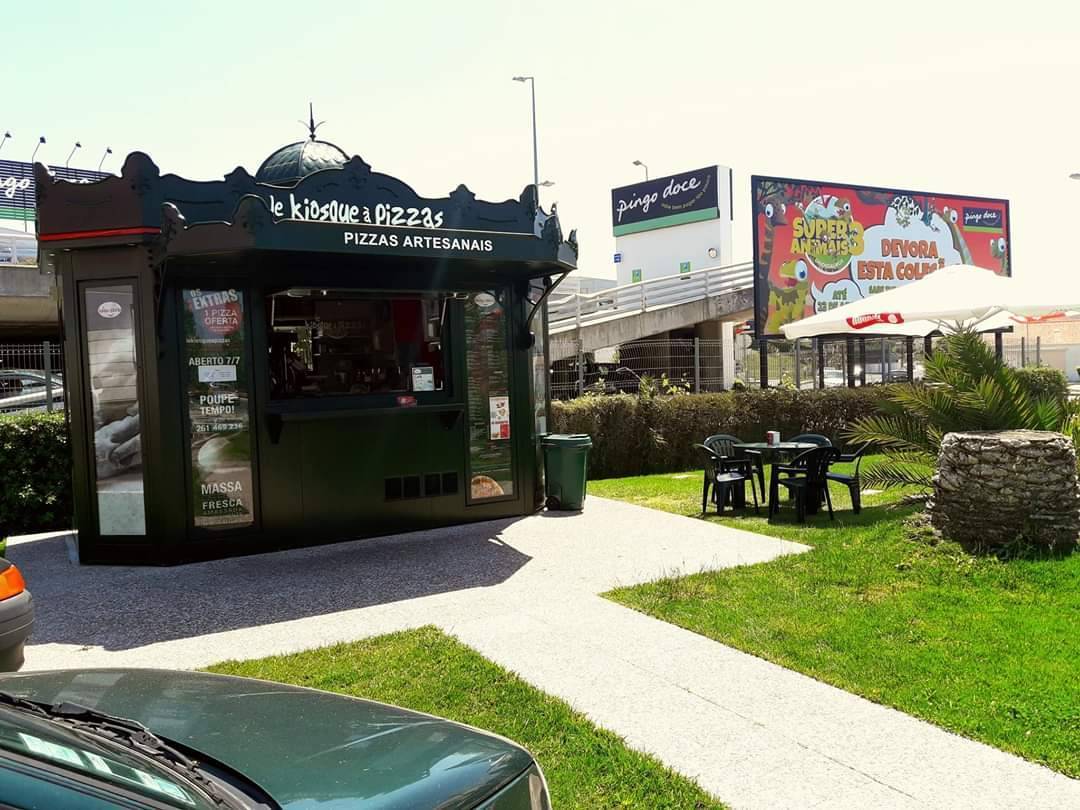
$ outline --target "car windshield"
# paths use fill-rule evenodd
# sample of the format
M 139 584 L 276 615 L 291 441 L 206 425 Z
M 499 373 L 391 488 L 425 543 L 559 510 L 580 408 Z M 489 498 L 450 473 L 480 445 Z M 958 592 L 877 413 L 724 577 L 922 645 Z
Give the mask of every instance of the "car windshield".
M 80 773 L 96 781 L 108 783 L 156 800 L 163 805 L 200 810 L 221 807 L 185 779 L 147 758 L 106 743 L 99 743 L 90 735 L 77 732 L 43 717 L 38 717 L 0 705 L 0 751 L 7 751 Z

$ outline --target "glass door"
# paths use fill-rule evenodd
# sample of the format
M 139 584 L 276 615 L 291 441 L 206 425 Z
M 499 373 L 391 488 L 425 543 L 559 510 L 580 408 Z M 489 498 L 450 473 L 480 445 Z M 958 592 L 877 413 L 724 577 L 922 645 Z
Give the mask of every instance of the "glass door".
M 137 288 L 133 282 L 95 282 L 82 284 L 85 331 L 85 351 L 94 462 L 94 482 L 99 535 L 146 535 L 144 481 L 140 428 L 141 387 L 138 351 Z
M 486 502 L 499 499 L 509 499 L 515 496 L 515 470 L 510 428 L 512 407 L 510 385 L 509 312 L 504 299 L 509 294 L 504 290 L 470 293 L 464 303 L 465 341 L 466 346 L 468 435 L 469 439 L 469 503 Z

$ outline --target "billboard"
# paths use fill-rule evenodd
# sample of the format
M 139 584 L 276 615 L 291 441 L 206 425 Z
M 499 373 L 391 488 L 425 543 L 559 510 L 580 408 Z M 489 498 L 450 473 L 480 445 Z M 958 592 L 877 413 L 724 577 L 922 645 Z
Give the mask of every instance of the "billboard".
M 718 218 L 720 214 L 719 182 L 721 175 L 718 165 L 645 181 L 612 190 L 612 216 L 613 232 L 616 237 L 644 231 Z
M 1009 203 L 1005 200 L 759 176 L 751 177 L 754 224 L 755 320 L 758 336 L 780 336 L 783 325 L 919 279 L 941 267 L 964 263 L 1010 275 Z
M 35 217 L 35 186 L 32 163 L 23 161 L 0 160 L 0 220 L 14 220 L 33 221 Z M 107 177 L 109 173 L 54 166 L 50 166 L 49 170 L 55 177 L 72 182 L 88 183 Z

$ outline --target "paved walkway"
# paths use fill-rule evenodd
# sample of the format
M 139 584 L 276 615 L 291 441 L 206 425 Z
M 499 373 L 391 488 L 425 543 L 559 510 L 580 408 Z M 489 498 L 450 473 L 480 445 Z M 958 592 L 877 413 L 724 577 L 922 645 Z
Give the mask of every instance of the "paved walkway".
M 582 515 L 546 515 L 167 569 L 72 566 L 62 538 L 14 542 L 8 554 L 26 572 L 38 606 L 38 625 L 26 668 L 114 666 L 198 667 L 229 658 L 252 658 L 430 624 L 438 626 L 545 691 L 563 699 L 637 748 L 651 753 L 736 808 L 1067 808 L 1080 807 L 1080 783 L 992 748 L 950 734 L 928 724 L 607 601 L 596 594 L 615 586 L 651 580 L 663 575 L 760 562 L 806 549 L 800 545 L 594 497 Z

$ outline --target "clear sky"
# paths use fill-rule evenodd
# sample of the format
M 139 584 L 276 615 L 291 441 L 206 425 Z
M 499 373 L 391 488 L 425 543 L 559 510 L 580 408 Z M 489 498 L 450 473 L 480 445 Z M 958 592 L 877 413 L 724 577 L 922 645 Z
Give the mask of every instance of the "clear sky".
M 583 274 L 614 277 L 609 190 L 642 177 L 633 159 L 646 161 L 653 176 L 719 163 L 735 169 L 735 258 L 750 259 L 749 174 L 758 173 L 1010 198 L 1012 205 L 1013 271 L 1049 279 L 1077 268 L 1070 244 L 1080 213 L 1080 182 L 1067 179 L 1080 165 L 1080 6 L 1062 1 L 906 2 L 631 2 L 475 0 L 464 2 L 187 2 L 180 4 L 43 0 L 3 8 L 6 73 L 0 127 L 13 133 L 0 157 L 28 159 L 39 134 L 49 138 L 38 159 L 62 164 L 76 139 L 84 146 L 71 165 L 95 168 L 106 145 L 116 152 L 105 166 L 117 172 L 124 153 L 141 148 L 165 171 L 209 180 L 242 165 L 252 171 L 277 146 L 300 138 L 309 99 L 325 125 L 318 134 L 430 196 L 443 196 L 463 182 L 484 199 L 516 198 L 532 176 L 529 93 L 512 75 L 537 76 L 541 179 L 557 183 L 541 195 L 545 205 L 557 200 L 564 229 L 578 228 Z

